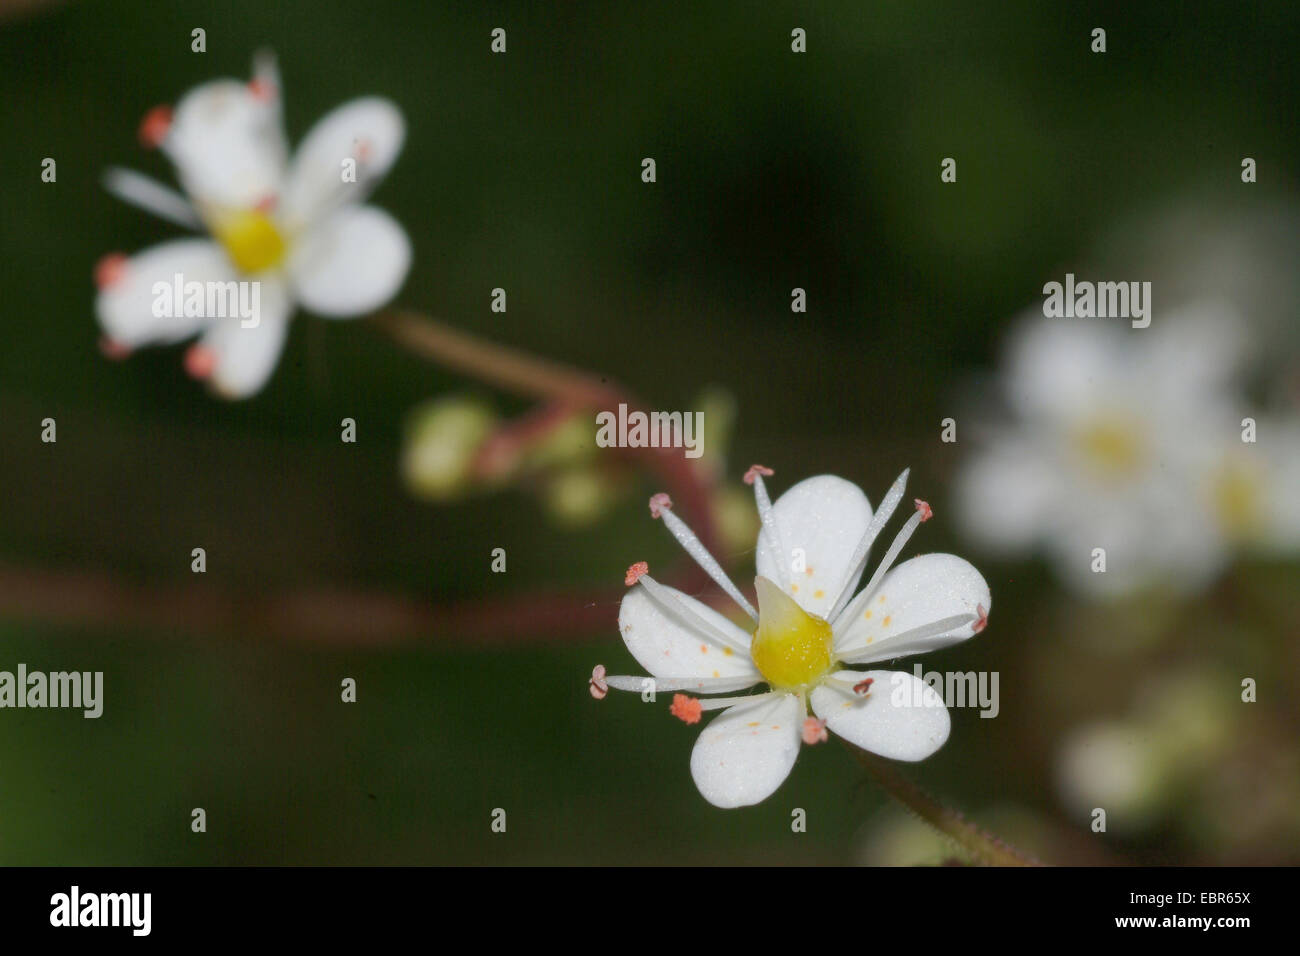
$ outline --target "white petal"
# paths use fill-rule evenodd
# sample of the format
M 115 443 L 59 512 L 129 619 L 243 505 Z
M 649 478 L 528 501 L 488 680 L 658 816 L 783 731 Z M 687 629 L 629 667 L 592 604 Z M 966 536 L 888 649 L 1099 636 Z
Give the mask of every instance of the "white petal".
M 374 206 L 343 207 L 300 238 L 293 251 L 289 269 L 298 299 L 309 310 L 325 317 L 354 317 L 378 308 L 394 296 L 406 278 L 412 253 L 405 230 L 388 214 Z
M 249 208 L 278 194 L 282 185 L 287 150 L 280 122 L 277 98 L 261 98 L 252 92 L 248 84 L 233 80 L 220 80 L 205 84 L 189 92 L 178 104 L 162 147 L 176 166 L 179 179 L 188 193 L 203 207 Z
M 203 317 L 154 314 L 156 302 L 160 311 L 175 312 L 172 290 L 176 274 L 182 275 L 182 282 L 235 281 L 239 277 L 219 244 L 206 239 L 191 238 L 167 242 L 146 249 L 127 259 L 119 278 L 99 291 L 96 301 L 96 313 L 104 333 L 115 342 L 133 348 L 149 344 L 168 344 L 190 337 L 206 326 L 209 320 Z M 163 284 L 155 292 L 155 283 Z
M 362 200 L 396 160 L 404 141 L 405 125 L 401 112 L 391 101 L 377 97 L 367 97 L 346 102 L 323 117 L 309 132 L 293 156 L 285 184 L 281 208 L 289 222 L 308 223 L 323 210 L 334 208 L 342 202 Z M 344 182 L 344 160 L 356 160 L 356 182 Z
M 829 614 L 847 575 L 853 554 L 871 519 L 872 511 L 869 501 L 857 485 L 836 476 L 822 475 L 806 479 L 787 490 L 773 505 L 775 518 L 786 554 L 776 554 L 776 545 L 760 532 L 756 559 L 758 574 L 774 581 L 792 580 L 791 595 L 806 612 L 824 618 Z M 791 573 L 796 557 L 801 550 L 804 570 Z
M 721 809 L 757 804 L 772 794 L 788 776 L 799 754 L 804 713 L 799 698 L 786 694 L 752 703 L 737 704 L 716 717 L 700 734 L 691 755 L 691 772 L 697 786 L 707 801 Z
M 201 343 L 216 352 L 216 367 L 208 383 L 213 391 L 227 399 L 240 399 L 250 397 L 260 391 L 277 365 L 286 340 L 291 304 L 283 285 L 277 281 L 262 280 L 260 317 L 256 326 L 245 328 L 239 319 L 225 319 L 215 322 L 202 337 Z
M 894 760 L 919 761 L 936 752 L 947 740 L 950 730 L 950 718 L 942 697 L 923 680 L 904 672 L 876 671 L 840 671 L 833 676 L 852 684 L 872 677 L 874 683 L 865 697 L 840 688 L 823 685 L 813 690 L 809 700 L 814 712 L 826 722 L 829 729 L 862 749 Z
M 957 643 L 972 636 L 980 605 L 987 613 L 991 608 L 991 595 L 987 584 L 979 572 L 966 560 L 950 554 L 935 553 L 917 556 L 896 566 L 884 576 L 874 594 L 864 602 L 855 599 L 846 610 L 844 624 L 835 636 L 835 650 L 842 658 L 852 654 L 854 663 L 865 663 L 925 652 Z M 941 634 L 917 638 L 892 639 L 909 630 L 959 615 L 972 615 L 972 621 Z M 869 656 L 858 656 L 869 650 Z
M 1027 421 L 1070 422 L 1114 391 L 1112 387 L 1126 380 L 1131 357 L 1124 334 L 1114 322 L 1099 325 L 1099 320 L 1043 319 L 1041 315 L 1020 324 L 1013 334 L 1004 384 L 1008 400 Z
M 748 654 L 734 651 L 728 654 L 707 636 L 693 629 L 688 621 L 683 621 L 652 598 L 644 588 L 637 586 L 627 592 L 620 606 L 619 623 L 620 632 L 630 652 L 648 672 L 658 678 L 751 678 L 751 684 L 761 679 Z M 687 609 L 744 647 L 749 645 L 749 636 L 718 612 L 678 590 L 660 585 Z
M 986 548 L 1008 555 L 1029 549 L 1053 529 L 1055 511 L 1070 504 L 1066 497 L 1066 478 L 1059 463 L 1047 452 L 1049 435 L 1037 440 L 1032 429 L 1022 436 L 995 438 L 986 451 L 969 459 L 958 475 L 954 489 L 957 517 L 964 530 Z

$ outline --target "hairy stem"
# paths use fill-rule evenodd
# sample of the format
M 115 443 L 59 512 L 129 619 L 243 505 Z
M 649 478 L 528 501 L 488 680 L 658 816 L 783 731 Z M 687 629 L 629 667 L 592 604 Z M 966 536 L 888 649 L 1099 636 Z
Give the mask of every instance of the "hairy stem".
M 977 857 L 982 863 L 998 866 L 1038 866 L 1042 864 L 969 822 L 958 812 L 940 803 L 899 771 L 893 763 L 845 742 L 859 762 L 881 787 L 910 811 Z

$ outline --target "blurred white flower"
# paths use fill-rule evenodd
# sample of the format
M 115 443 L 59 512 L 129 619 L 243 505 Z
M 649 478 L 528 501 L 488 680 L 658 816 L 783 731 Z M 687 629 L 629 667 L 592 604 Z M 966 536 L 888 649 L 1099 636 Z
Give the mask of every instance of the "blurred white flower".
M 704 700 L 676 693 L 670 712 L 688 723 L 698 723 L 703 711 L 726 708 L 699 736 L 691 758 L 691 773 L 702 795 L 715 806 L 727 808 L 756 804 L 773 793 L 792 770 L 801 745 L 825 741 L 829 729 L 863 749 L 897 760 L 918 761 L 937 751 L 949 737 L 950 719 L 942 699 L 930 685 L 906 672 L 843 669 L 924 652 L 963 641 L 984 628 L 991 603 L 988 587 L 978 571 L 963 559 L 947 554 L 920 555 L 894 567 L 894 561 L 917 526 L 932 514 L 924 501 L 901 530 L 866 586 L 854 597 L 871 545 L 902 499 L 908 472 L 899 477 L 875 513 L 857 485 L 828 474 L 804 480 L 771 504 L 762 478 L 771 471 L 754 465 L 745 477 L 753 486 L 762 528 L 757 541 L 756 611 L 686 525 L 672 511 L 666 494 L 651 498 L 651 515 L 661 517 L 675 538 L 753 621 L 752 635 L 700 601 L 654 580 L 643 562 L 629 569 L 619 623 L 628 650 L 653 677 L 607 676 L 602 666 L 593 671 L 590 690 L 599 699 L 611 688 L 629 691 L 724 693 L 766 682 L 770 692 Z
M 117 358 L 142 345 L 174 343 L 197 335 L 201 338 L 185 355 L 186 370 L 226 398 L 244 398 L 261 390 L 277 363 L 296 304 L 327 318 L 352 318 L 371 311 L 392 298 L 404 280 L 410 264 L 410 243 L 402 227 L 386 212 L 362 202 L 396 159 L 404 138 L 404 119 L 391 101 L 373 97 L 351 100 L 319 120 L 290 159 L 281 120 L 280 82 L 273 58 L 259 55 L 251 82 L 216 80 L 189 91 L 173 110 L 160 106 L 145 117 L 140 133 L 145 144 L 158 147 L 173 162 L 184 196 L 131 170 L 109 169 L 104 184 L 114 194 L 178 225 L 206 232 L 209 237 L 167 241 L 132 256 L 109 254 L 96 267 L 98 319 L 105 334 L 104 352 Z M 175 274 L 198 283 L 258 282 L 261 311 L 255 323 L 211 315 L 157 315 L 155 283 L 172 284 Z
M 1135 330 L 1094 320 L 1028 319 L 1015 331 L 1001 381 L 1010 419 L 993 428 L 982 450 L 967 460 L 956 487 L 959 516 L 966 530 L 986 546 L 1010 555 L 1041 547 L 1050 555 L 1061 578 L 1086 594 L 1114 595 L 1156 586 L 1182 592 L 1200 587 L 1216 573 L 1240 546 L 1287 550 L 1300 542 L 1300 525 L 1293 493 L 1300 468 L 1300 437 L 1294 428 L 1258 421 L 1256 443 L 1242 441 L 1242 419 L 1252 415 L 1236 384 L 1244 344 L 1232 312 L 1202 305 L 1163 317 L 1148 329 Z M 1093 550 L 1105 549 L 1106 571 L 1093 571 Z

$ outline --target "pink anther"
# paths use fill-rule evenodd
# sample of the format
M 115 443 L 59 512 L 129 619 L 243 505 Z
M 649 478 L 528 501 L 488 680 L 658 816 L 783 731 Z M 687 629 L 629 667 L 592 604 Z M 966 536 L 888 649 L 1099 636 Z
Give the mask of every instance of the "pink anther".
M 702 714 L 702 706 L 699 700 L 690 696 L 678 693 L 674 695 L 670 709 L 670 713 L 687 724 L 694 724 L 700 721 Z
M 173 116 L 172 108 L 167 105 L 161 105 L 153 108 L 146 113 L 141 122 L 138 131 L 139 140 L 145 148 L 157 148 L 165 139 L 171 127 Z
M 773 469 L 757 464 L 750 467 L 745 473 L 743 477 L 744 483 L 748 485 L 753 485 L 756 476 L 771 477 L 774 473 Z
M 94 280 L 97 287 L 103 289 L 113 286 L 124 278 L 127 268 L 128 258 L 124 253 L 114 252 L 105 255 L 98 260 L 94 268 Z
M 671 510 L 673 506 L 670 496 L 666 493 L 657 493 L 650 498 L 649 503 L 650 512 L 653 518 L 659 518 L 663 510 Z
M 914 499 L 916 510 L 921 514 L 921 523 L 930 520 L 933 516 L 932 508 L 928 503 L 920 499 Z
M 625 585 L 631 587 L 644 575 L 649 572 L 648 563 L 644 561 L 640 561 L 635 563 L 628 568 L 625 577 Z
M 592 697 L 598 700 L 604 699 L 608 692 L 608 686 L 605 679 L 606 673 L 606 668 L 602 665 L 596 665 L 593 669 L 591 677 L 589 680 L 589 690 Z
M 859 695 L 866 695 L 874 682 L 874 678 L 866 678 L 853 686 L 853 691 Z
M 193 378 L 199 380 L 204 380 L 210 377 L 215 371 L 218 359 L 217 354 L 212 348 L 196 344 L 188 349 L 184 355 L 183 364 L 186 372 Z
M 825 720 L 809 716 L 803 723 L 802 732 L 802 739 L 805 744 L 812 745 L 827 741 L 828 737 Z
M 986 628 L 988 621 L 988 612 L 983 605 L 977 605 L 977 620 L 973 626 L 973 633 L 977 634 L 981 632 Z

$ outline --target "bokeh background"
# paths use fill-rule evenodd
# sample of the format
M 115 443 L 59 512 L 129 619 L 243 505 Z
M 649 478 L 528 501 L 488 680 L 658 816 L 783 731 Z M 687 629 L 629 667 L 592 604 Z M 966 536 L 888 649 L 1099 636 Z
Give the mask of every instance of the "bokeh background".
M 1012 318 L 1041 301 L 1041 285 L 1080 263 L 1105 262 L 1114 278 L 1153 278 L 1237 251 L 1234 294 L 1271 361 L 1252 388 L 1274 399 L 1294 377 L 1300 10 L 1294 4 L 950 3 L 447 4 L 392 0 L 358 3 L 134 2 L 0 5 L 0 88 L 4 181 L 0 384 L 0 668 L 104 670 L 106 713 L 96 721 L 65 711 L 0 711 L 0 860 L 6 864 L 429 863 L 922 863 L 954 856 L 894 810 L 840 746 L 805 750 L 785 787 L 760 807 L 723 813 L 703 802 L 688 776 L 694 731 L 627 695 L 594 703 L 585 684 L 593 663 L 628 672 L 611 592 L 632 560 L 680 568 L 674 545 L 644 509 L 655 479 L 630 471 L 580 526 L 559 519 L 534 481 L 441 504 L 413 497 L 398 467 L 412 408 L 438 396 L 470 394 L 509 417 L 527 406 L 407 354 L 364 322 L 295 321 L 285 359 L 265 392 L 242 404 L 216 400 L 184 375 L 174 347 L 111 363 L 97 352 L 91 267 L 107 250 L 135 250 L 177 233 L 101 190 L 102 168 L 120 164 L 174 182 L 162 157 L 140 150 L 134 132 L 145 110 L 215 76 L 245 76 L 256 48 L 278 52 L 292 141 L 331 106 L 369 92 L 393 98 L 409 122 L 405 152 L 375 197 L 412 235 L 415 262 L 399 303 L 479 335 L 616 379 L 660 409 L 696 409 L 705 386 L 721 386 L 735 403 L 724 477 L 731 487 L 752 460 L 775 467 L 774 491 L 826 470 L 858 482 L 876 502 L 903 466 L 937 513 L 910 550 L 951 550 L 973 559 L 991 583 L 996 611 L 980 638 L 923 660 L 927 669 L 1000 671 L 1000 717 L 956 709 L 950 743 L 913 773 L 929 790 L 1053 863 L 1300 862 L 1299 593 L 1295 561 L 1245 559 L 1180 606 L 1100 605 L 1070 595 L 1040 560 L 992 561 L 959 535 L 945 505 L 965 444 L 939 442 L 940 424 L 990 387 Z M 1123 720 L 1140 746 L 1179 750 L 1178 768 L 1142 789 L 1142 812 L 1098 835 L 1062 792 L 1062 747 L 1081 726 Z M 604 626 L 484 626 L 522 594 L 585 601 L 604 607 Z M 753 548 L 736 542 L 725 557 L 740 581 L 752 574 Z M 1260 702 L 1239 703 L 1241 676 L 1259 680 Z M 489 31 L 507 29 L 508 54 L 489 53 Z M 1108 53 L 1089 53 L 1090 29 L 1107 29 Z M 1242 156 L 1258 160 L 1259 183 L 1240 182 Z M 339 702 L 341 678 L 358 680 L 358 703 Z M 358 421 L 359 442 L 339 442 L 341 418 Z M 790 53 L 791 28 L 807 30 L 808 54 Z M 57 184 L 39 181 L 43 157 L 58 159 Z M 208 553 L 204 579 L 190 573 L 191 548 Z M 190 808 L 206 808 L 208 832 L 190 832 Z M 508 312 L 489 311 L 492 288 L 508 289 Z M 44 417 L 58 420 L 58 444 L 39 441 Z M 939 164 L 957 158 L 958 182 L 940 184 Z M 808 313 L 790 312 L 794 286 L 808 290 Z M 808 833 L 791 833 L 791 808 L 807 810 Z M 657 159 L 658 183 L 640 181 L 643 156 Z M 507 834 L 488 828 L 495 807 L 508 810 Z M 207 30 L 207 53 L 190 52 L 192 28 Z M 489 572 L 495 547 L 507 549 L 508 572 Z M 1224 732 L 1179 739 L 1209 718 Z M 402 628 L 405 613 L 438 625 Z

